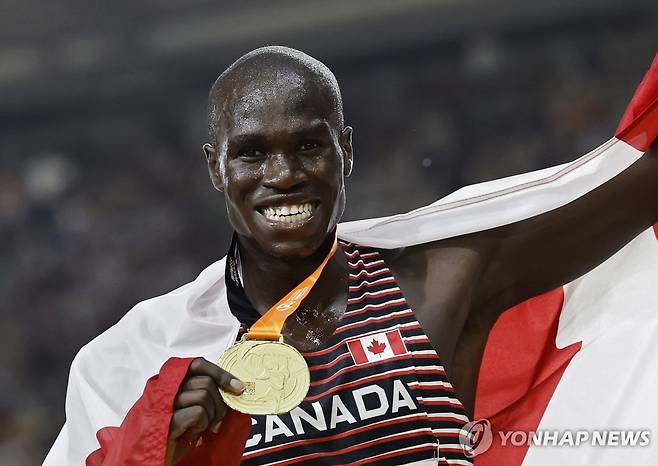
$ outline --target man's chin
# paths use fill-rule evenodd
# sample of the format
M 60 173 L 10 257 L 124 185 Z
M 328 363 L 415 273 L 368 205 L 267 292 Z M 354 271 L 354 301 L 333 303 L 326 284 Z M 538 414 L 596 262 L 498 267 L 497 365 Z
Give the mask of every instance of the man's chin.
M 285 231 L 268 229 L 264 231 L 252 230 L 252 239 L 261 250 L 268 255 L 285 260 L 291 261 L 308 258 L 318 254 L 322 254 L 321 250 L 333 240 L 333 230 L 327 232 L 327 227 L 323 225 L 313 225 L 315 229 L 308 225 L 307 228 L 296 230 Z
M 285 260 L 293 260 L 304 259 L 313 256 L 320 249 L 327 239 L 328 236 L 305 239 L 288 239 L 284 240 L 258 241 L 259 245 L 266 254 Z

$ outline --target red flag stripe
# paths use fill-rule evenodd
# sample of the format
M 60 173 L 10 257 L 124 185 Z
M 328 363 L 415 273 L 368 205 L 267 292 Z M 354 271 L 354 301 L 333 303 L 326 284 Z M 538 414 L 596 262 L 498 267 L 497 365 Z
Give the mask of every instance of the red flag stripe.
M 401 336 L 399 330 L 394 330 L 386 333 L 389 343 L 394 354 L 398 355 L 403 354 L 407 352 L 407 348 L 406 348 Z
M 652 65 L 643 78 L 635 92 L 621 120 L 616 132 L 615 136 L 641 151 L 646 151 L 654 140 L 658 134 L 658 53 L 654 58 Z
M 355 363 L 356 364 L 360 364 L 367 363 L 368 359 L 361 343 L 359 340 L 348 341 L 348 347 Z

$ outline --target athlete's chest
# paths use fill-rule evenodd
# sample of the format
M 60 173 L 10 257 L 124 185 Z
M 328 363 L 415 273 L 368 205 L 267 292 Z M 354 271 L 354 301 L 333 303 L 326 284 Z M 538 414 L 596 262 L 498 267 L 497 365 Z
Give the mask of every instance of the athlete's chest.
M 244 455 L 245 464 L 274 463 L 292 458 L 297 462 L 316 461 L 326 456 L 331 456 L 331 464 L 360 463 L 372 457 L 390 458 L 394 465 L 454 456 L 464 459 L 452 436 L 467 420 L 460 402 L 455 396 L 442 364 L 386 264 L 376 251 L 352 248 L 346 250 L 350 267 L 344 311 L 330 326 L 331 334 L 313 348 L 301 351 L 309 367 L 311 383 L 308 393 L 301 405 L 286 414 L 254 417 L 251 437 Z M 318 331 L 312 312 L 309 317 L 290 325 L 291 333 L 302 337 L 308 320 L 310 331 Z

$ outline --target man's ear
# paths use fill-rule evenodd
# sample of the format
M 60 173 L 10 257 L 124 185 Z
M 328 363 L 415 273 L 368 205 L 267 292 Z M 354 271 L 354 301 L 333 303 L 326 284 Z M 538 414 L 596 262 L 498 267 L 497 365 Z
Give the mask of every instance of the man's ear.
M 221 171 L 221 167 L 217 150 L 209 143 L 205 143 L 202 148 L 206 157 L 209 174 L 213 185 L 218 191 L 224 191 L 224 182 L 223 177 Z
M 352 138 L 353 128 L 347 125 L 343 130 L 340 137 L 340 143 L 343 155 L 344 173 L 344 177 L 349 177 L 352 171 L 353 165 L 353 153 Z

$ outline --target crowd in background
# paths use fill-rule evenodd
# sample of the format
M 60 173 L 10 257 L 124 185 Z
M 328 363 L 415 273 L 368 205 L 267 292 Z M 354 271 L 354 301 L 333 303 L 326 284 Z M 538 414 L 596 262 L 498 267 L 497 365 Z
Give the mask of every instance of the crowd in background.
M 138 301 L 169 291 L 195 278 L 203 268 L 224 255 L 231 235 L 221 194 L 211 188 L 200 146 L 205 142 L 205 97 L 210 81 L 205 88 L 183 88 L 175 95 L 162 95 L 162 105 L 136 112 L 122 111 L 120 103 L 113 109 L 93 108 L 82 114 L 51 116 L 13 125 L 0 133 L 0 234 L 2 245 L 0 265 L 0 339 L 3 343 L 0 408 L 0 464 L 22 466 L 40 462 L 64 420 L 64 396 L 70 362 L 80 347 L 115 322 Z M 628 99 L 655 52 L 655 26 L 611 28 L 578 23 L 548 26 L 540 31 L 512 30 L 468 35 L 459 40 L 411 45 L 374 56 L 345 57 L 335 63 L 327 60 L 342 86 L 347 124 L 354 126 L 355 170 L 348 183 L 348 202 L 345 220 L 388 215 L 426 204 L 463 185 L 565 162 L 591 150 L 611 136 Z

